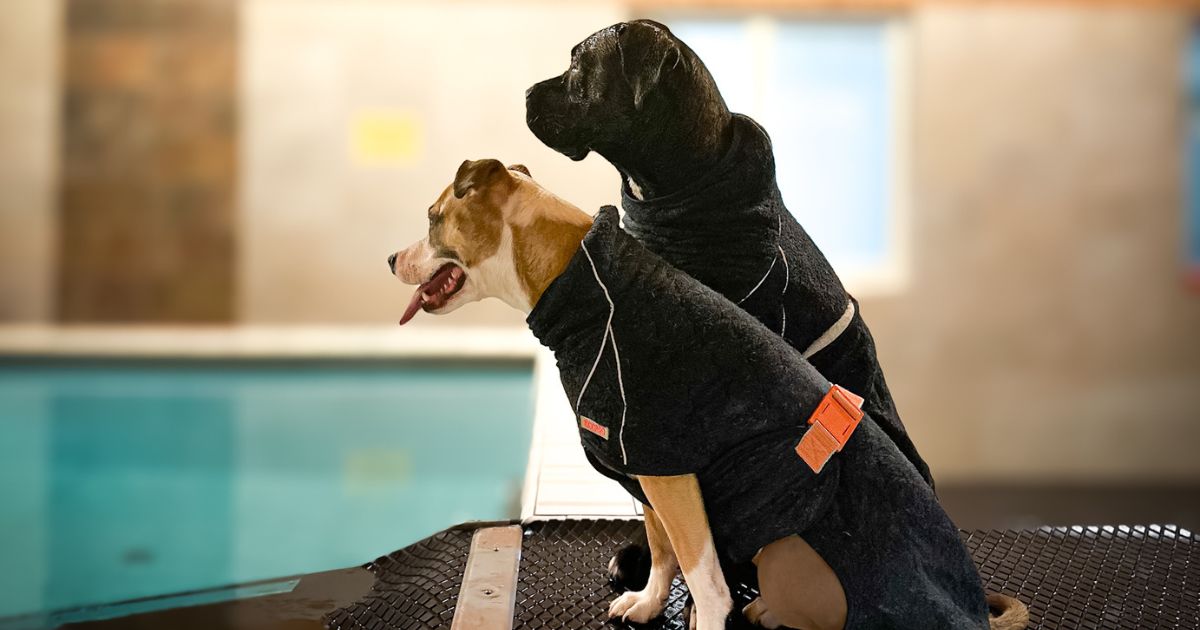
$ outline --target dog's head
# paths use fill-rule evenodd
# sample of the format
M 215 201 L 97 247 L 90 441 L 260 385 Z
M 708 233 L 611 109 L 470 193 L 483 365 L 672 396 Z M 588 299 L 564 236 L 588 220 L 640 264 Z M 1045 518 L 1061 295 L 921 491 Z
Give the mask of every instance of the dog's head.
M 527 126 L 542 142 L 574 160 L 581 160 L 592 150 L 605 154 L 608 148 L 638 142 L 642 135 L 639 130 L 654 129 L 686 122 L 689 112 L 715 108 L 728 111 L 713 79 L 698 57 L 664 25 L 647 19 L 614 24 L 593 34 L 572 49 L 570 65 L 562 75 L 535 84 L 526 92 Z
M 490 297 L 497 297 L 521 310 L 529 310 L 552 278 L 542 281 L 556 261 L 543 248 L 569 233 L 575 238 L 591 224 L 589 216 L 544 189 L 530 178 L 528 169 L 521 165 L 505 166 L 496 159 L 465 161 L 459 167 L 454 180 L 428 209 L 428 232 L 426 237 L 389 257 L 388 263 L 395 276 L 403 282 L 417 287 L 400 321 L 407 324 L 419 309 L 436 314 L 448 313 L 467 303 Z

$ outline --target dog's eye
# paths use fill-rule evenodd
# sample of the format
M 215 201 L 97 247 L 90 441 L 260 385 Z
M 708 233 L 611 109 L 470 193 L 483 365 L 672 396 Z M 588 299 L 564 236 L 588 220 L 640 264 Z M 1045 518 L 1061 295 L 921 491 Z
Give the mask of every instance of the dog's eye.
M 567 74 L 565 87 L 568 93 L 575 97 L 582 98 L 585 92 L 585 85 L 587 78 L 580 67 L 573 65 L 569 70 Z

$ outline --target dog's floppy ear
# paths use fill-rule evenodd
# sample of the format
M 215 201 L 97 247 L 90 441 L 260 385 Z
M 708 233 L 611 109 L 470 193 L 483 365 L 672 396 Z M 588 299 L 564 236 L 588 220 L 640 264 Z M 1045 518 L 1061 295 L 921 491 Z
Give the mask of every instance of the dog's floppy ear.
M 677 66 L 683 60 L 683 53 L 665 25 L 649 20 L 640 20 L 621 24 L 617 26 L 618 48 L 621 58 L 621 65 L 624 76 L 631 89 L 635 108 L 640 109 L 647 94 L 652 91 L 659 82 L 664 72 Z
M 531 177 L 530 172 L 526 166 L 522 164 L 514 164 L 507 166 L 508 170 L 519 172 L 527 176 Z
M 456 198 L 462 198 L 471 190 L 477 188 L 485 188 L 493 183 L 499 177 L 507 177 L 506 170 L 500 161 L 493 159 L 483 159 L 481 160 L 465 160 L 460 166 L 456 174 L 453 184 L 453 193 Z

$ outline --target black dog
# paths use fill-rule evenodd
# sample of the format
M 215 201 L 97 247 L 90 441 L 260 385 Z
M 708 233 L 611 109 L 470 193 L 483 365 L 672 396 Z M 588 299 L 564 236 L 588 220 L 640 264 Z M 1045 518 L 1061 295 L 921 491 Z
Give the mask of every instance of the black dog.
M 695 53 L 661 24 L 645 19 L 611 26 L 588 37 L 572 50 L 570 67 L 563 74 L 532 86 L 527 92 L 527 126 L 543 143 L 576 161 L 594 151 L 606 158 L 621 174 L 626 227 L 635 237 L 670 263 L 737 303 L 802 352 L 826 378 L 866 398 L 864 408 L 930 486 L 934 481 L 901 422 L 877 360 L 874 342 L 853 298 L 846 292 L 827 260 L 783 204 L 776 182 L 772 147 L 766 132 L 752 119 L 729 111 L 710 73 Z M 647 555 L 626 547 L 611 565 L 613 577 L 637 588 L 630 578 Z

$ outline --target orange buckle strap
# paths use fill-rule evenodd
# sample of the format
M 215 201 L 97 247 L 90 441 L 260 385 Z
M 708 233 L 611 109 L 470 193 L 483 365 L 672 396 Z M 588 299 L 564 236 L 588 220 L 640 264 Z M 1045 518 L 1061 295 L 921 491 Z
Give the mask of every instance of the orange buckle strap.
M 810 467 L 815 473 L 819 473 L 834 453 L 842 449 L 858 425 L 864 413 L 861 409 L 864 399 L 835 384 L 820 402 L 808 420 L 809 428 L 795 448 L 796 452 Z

